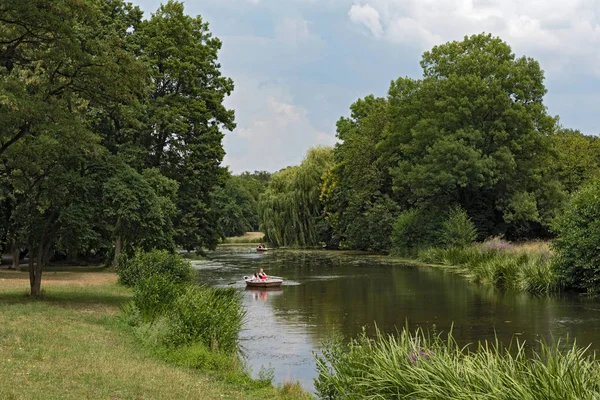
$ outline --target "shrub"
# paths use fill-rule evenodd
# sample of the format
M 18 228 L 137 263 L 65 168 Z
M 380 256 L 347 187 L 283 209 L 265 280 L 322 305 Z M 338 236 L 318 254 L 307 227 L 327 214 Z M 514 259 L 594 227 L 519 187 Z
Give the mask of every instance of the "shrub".
M 149 252 L 145 252 L 138 250 L 132 258 L 121 257 L 118 264 L 117 273 L 122 284 L 132 287 L 137 285 L 142 280 L 148 278 L 154 275 L 159 274 L 169 277 L 175 283 L 188 283 L 194 281 L 194 272 L 189 262 L 178 255 L 162 250 L 153 250 Z
M 429 213 L 421 208 L 413 208 L 403 212 L 396 218 L 393 226 L 392 235 L 392 249 L 394 253 L 402 255 L 411 256 L 417 253 L 419 249 L 425 248 L 434 244 L 436 240 L 436 233 L 439 227 L 437 219 L 433 217 L 434 213 Z
M 600 180 L 595 180 L 582 188 L 571 197 L 563 213 L 556 220 L 553 228 L 557 236 L 553 243 L 553 248 L 555 255 L 553 264 L 555 271 L 561 282 L 566 288 L 596 294 L 600 293 Z
M 163 274 L 155 274 L 141 279 L 134 288 L 133 301 L 135 305 L 139 310 L 142 316 L 144 321 L 151 321 L 169 309 L 177 298 L 184 290 L 183 284 L 174 282 L 171 276 Z
M 443 244 L 449 247 L 464 247 L 474 242 L 477 237 L 477 231 L 473 223 L 467 214 L 466 211 L 459 206 L 456 207 L 451 209 L 446 220 L 442 224 L 440 231 L 440 239 Z
M 236 289 L 225 289 L 209 288 L 189 285 L 177 299 L 166 315 L 168 320 L 169 331 L 164 343 L 170 346 L 178 346 L 200 342 L 213 350 L 232 352 L 237 350 L 238 337 L 245 314 L 241 305 L 241 294 Z

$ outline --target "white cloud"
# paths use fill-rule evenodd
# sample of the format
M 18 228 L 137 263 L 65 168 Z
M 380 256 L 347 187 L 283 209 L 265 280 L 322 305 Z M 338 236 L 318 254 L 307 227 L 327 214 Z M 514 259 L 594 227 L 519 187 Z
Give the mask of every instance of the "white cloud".
M 511 45 L 516 52 L 537 58 L 548 72 L 557 73 L 576 66 L 580 70 L 600 75 L 600 52 L 597 47 L 600 40 L 600 21 L 597 16 L 600 5 L 598 0 L 438 0 L 370 0 L 350 6 L 349 16 L 351 21 L 368 27 L 373 37 L 395 43 L 410 44 L 423 50 L 450 40 L 459 40 L 465 35 L 483 32 L 488 32 L 500 37 Z
M 374 8 L 367 4 L 365 5 L 353 5 L 348 13 L 350 20 L 356 23 L 361 23 L 365 25 L 371 32 L 374 37 L 379 38 L 383 33 L 383 29 L 380 20 L 380 15 L 378 11 Z
M 245 76 L 234 77 L 236 84 L 236 91 L 227 101 L 227 107 L 236 109 L 237 128 L 233 132 L 225 134 L 224 147 L 227 153 L 222 164 L 228 165 L 233 173 L 239 173 L 246 170 L 261 170 L 276 171 L 286 166 L 299 164 L 309 147 L 320 145 L 333 145 L 336 140 L 334 134 L 320 131 L 311 124 L 308 112 L 305 108 L 294 103 L 293 99 L 285 85 L 280 82 L 263 83 L 258 79 Z

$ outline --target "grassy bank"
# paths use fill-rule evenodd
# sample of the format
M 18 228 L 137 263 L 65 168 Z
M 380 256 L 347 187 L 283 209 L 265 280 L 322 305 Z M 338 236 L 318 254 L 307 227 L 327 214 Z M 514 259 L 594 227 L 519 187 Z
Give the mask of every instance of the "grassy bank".
M 316 388 L 321 398 L 368 399 L 479 399 L 500 400 L 509 399 L 569 400 L 600 399 L 600 368 L 595 356 L 575 345 L 563 346 L 538 343 L 538 352 L 525 350 L 525 346 L 515 343 L 512 349 L 503 349 L 499 344 L 486 342 L 466 348 L 459 346 L 452 337 L 430 336 L 420 331 L 413 333 L 404 330 L 396 336 L 379 335 L 375 340 L 363 335 L 349 344 L 335 343 L 328 345 L 317 364 L 319 373 Z
M 531 242 L 517 245 L 499 240 L 493 240 L 478 244 L 458 248 L 432 248 L 421 250 L 418 255 L 418 260 L 425 263 L 442 265 L 450 268 L 475 282 L 494 286 L 499 288 L 516 290 L 539 294 L 550 293 L 559 289 L 557 277 L 552 268 L 551 261 L 551 251 L 547 242 Z
M 0 376 L 0 399 L 33 399 L 130 398 L 163 399 L 179 398 L 194 399 L 254 399 L 299 398 L 304 395 L 294 386 L 278 389 L 271 387 L 257 388 L 248 380 L 230 379 L 234 374 L 214 371 L 209 373 L 188 367 L 174 365 L 166 361 L 177 362 L 174 354 L 159 354 L 138 341 L 131 328 L 121 317 L 120 306 L 131 299 L 131 292 L 116 283 L 117 277 L 114 273 L 72 268 L 58 272 L 45 272 L 43 281 L 44 295 L 39 301 L 26 297 L 29 282 L 27 272 L 0 271 L 0 367 L 4 371 Z
M 264 234 L 261 232 L 248 232 L 243 235 L 244 236 L 228 237 L 221 241 L 221 243 L 226 244 L 233 244 L 254 243 L 264 243 Z

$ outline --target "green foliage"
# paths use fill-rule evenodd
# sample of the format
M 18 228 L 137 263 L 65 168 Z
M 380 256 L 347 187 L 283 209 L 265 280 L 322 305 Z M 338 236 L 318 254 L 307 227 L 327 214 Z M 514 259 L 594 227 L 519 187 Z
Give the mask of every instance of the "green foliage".
M 600 240 L 600 180 L 594 180 L 572 195 L 564 211 L 557 219 L 554 227 L 557 237 L 552 243 L 556 254 L 553 261 L 556 272 L 559 276 L 562 283 L 566 288 L 595 294 L 600 292 L 600 250 L 598 244 Z
M 527 351 L 523 343 L 518 343 L 512 348 L 504 348 L 497 342 L 481 342 L 466 348 L 459 346 L 450 332 L 447 337 L 427 334 L 420 330 L 412 333 L 405 328 L 396 336 L 389 336 L 378 333 L 374 340 L 363 334 L 346 345 L 337 342 L 327 345 L 322 356 L 317 357 L 318 377 L 315 382 L 317 393 L 321 398 L 368 399 L 398 398 L 439 399 L 590 399 L 600 396 L 600 374 L 595 356 L 574 344 L 560 342 L 549 345 L 542 341 L 535 345 L 536 350 Z
M 106 181 L 103 186 L 104 215 L 112 222 L 114 237 L 119 237 L 131 246 L 139 246 L 148 250 L 155 247 L 170 249 L 174 248 L 173 235 L 174 237 L 173 219 L 176 213 L 175 203 L 178 183 L 163 176 L 156 169 L 144 170 L 142 174 L 127 165 L 117 165 L 115 174 Z
M 177 243 L 187 250 L 216 246 L 218 238 L 217 216 L 212 211 L 211 192 L 214 187 L 223 183 L 224 171 L 220 166 L 224 153 L 222 146 L 223 129 L 231 130 L 235 127 L 233 110 L 226 109 L 222 102 L 233 90 L 233 80 L 222 76 L 217 58 L 222 42 L 213 36 L 200 16 L 194 17 L 185 14 L 183 3 L 170 0 L 164 4 L 147 20 L 142 22 L 131 38 L 131 43 L 139 57 L 146 64 L 152 83 L 151 94 L 144 106 L 145 121 L 139 142 L 144 144 L 145 167 L 157 167 L 163 174 L 179 183 L 175 224 Z
M 436 241 L 440 223 L 436 220 L 435 213 L 428 210 L 417 208 L 413 208 L 403 212 L 397 217 L 394 223 L 391 237 L 392 243 L 392 248 L 394 253 L 405 256 L 415 256 L 419 249 L 425 248 L 434 245 Z
M 138 249 L 132 258 L 123 257 L 120 260 L 117 271 L 121 283 L 127 286 L 136 287 L 143 281 L 149 279 L 159 276 L 163 277 L 174 284 L 194 283 L 195 274 L 189 262 L 178 255 L 162 250 L 153 250 L 149 252 L 144 252 Z
M 188 249 L 216 246 L 218 237 L 217 214 L 213 212 L 210 192 L 223 182 L 221 130 L 234 128 L 234 113 L 223 106 L 224 99 L 233 89 L 233 81 L 221 75 L 217 57 L 222 42 L 213 37 L 200 17 L 186 16 L 182 3 L 169 1 L 144 22 L 139 8 L 122 1 L 6 0 L 0 8 L 0 165 L 0 198 L 9 200 L 10 207 L 2 207 L 1 220 L 6 222 L 0 241 L 10 238 L 12 248 L 28 248 L 32 261 L 32 294 L 39 294 L 42 268 L 53 254 L 74 260 L 78 256 L 107 257 L 124 249 L 127 253 L 136 247 L 173 249 L 176 243 Z
M 215 188 L 212 195 L 212 202 L 215 212 L 218 216 L 218 224 L 221 236 L 223 237 L 240 236 L 258 226 L 258 203 L 247 189 L 243 182 L 242 178 L 238 176 L 229 176 L 225 185 L 223 188 Z
M 517 237 L 532 236 L 547 230 L 554 209 L 560 205 L 559 186 L 550 168 L 552 156 L 550 137 L 556 129 L 556 120 L 548 115 L 542 101 L 545 92 L 543 72 L 536 61 L 526 57 L 516 58 L 507 44 L 489 34 L 467 36 L 463 41 L 446 43 L 424 53 L 421 63 L 424 74 L 423 80 L 401 78 L 392 83 L 388 96 L 390 125 L 380 145 L 383 160 L 390 168 L 395 197 L 403 208 L 418 206 L 446 209 L 450 204 L 458 204 L 465 209 L 483 235 L 502 233 Z
M 184 290 L 184 284 L 173 279 L 173 276 L 166 273 L 154 273 L 141 279 L 135 284 L 133 296 L 133 302 L 144 321 L 151 322 L 171 308 L 173 303 Z
M 378 161 L 380 154 L 377 147 L 388 121 L 388 106 L 386 100 L 371 95 L 352 104 L 350 118 L 341 118 L 337 124 L 337 136 L 341 142 L 336 144 L 334 151 L 335 164 L 326 175 L 321 195 L 327 221 L 331 225 L 333 232 L 332 244 L 338 243 L 342 248 L 382 251 L 388 251 L 391 243 L 389 237 L 394 218 L 397 213 L 397 206 L 387 195 L 383 184 L 384 170 Z
M 502 242 L 498 245 L 492 241 L 487 243 L 463 247 L 437 248 L 433 247 L 419 251 L 418 258 L 423 262 L 439 264 L 451 267 L 471 280 L 475 282 L 493 286 L 502 289 L 509 289 L 519 291 L 524 291 L 535 294 L 547 294 L 557 291 L 559 287 L 559 280 L 552 267 L 550 255 L 543 251 L 532 251 L 520 250 L 508 247 Z
M 277 246 L 311 247 L 316 246 L 327 239 L 320 234 L 322 230 L 319 222 L 323 217 L 323 207 L 320 201 L 320 196 L 324 173 L 329 169 L 332 161 L 332 149 L 327 147 L 317 147 L 309 150 L 305 159 L 300 166 L 289 167 L 273 175 L 268 188 L 261 196 L 259 204 L 260 230 L 265 233 L 265 240 Z
M 552 141 L 556 157 L 553 167 L 557 174 L 560 181 L 567 193 L 572 194 L 586 182 L 600 175 L 600 142 L 597 137 L 583 135 L 580 131 L 565 129 L 561 129 L 557 134 L 552 137 Z
M 118 271 L 121 282 L 134 288 L 133 301 L 123 308 L 127 322 L 136 327 L 137 334 L 145 343 L 161 352 L 168 348 L 179 353 L 175 358 L 182 358 L 189 362 L 195 362 L 197 367 L 204 367 L 203 362 L 211 362 L 221 358 L 205 356 L 204 348 L 216 353 L 237 354 L 239 333 L 241 329 L 244 316 L 239 290 L 231 289 L 217 289 L 197 286 L 193 280 L 194 276 L 190 263 L 178 255 L 162 251 L 154 250 L 148 253 L 139 251 L 132 259 L 121 258 Z
M 446 220 L 442 224 L 440 232 L 440 238 L 443 245 L 450 247 L 464 247 L 474 242 L 477 237 L 477 231 L 474 225 L 464 209 L 460 207 L 456 207 L 451 209 Z
M 241 306 L 240 293 L 234 289 L 222 289 L 188 286 L 182 295 L 178 297 L 173 305 L 166 315 L 169 327 L 169 331 L 165 338 L 165 344 L 174 347 L 199 342 L 211 349 L 227 352 L 237 351 L 238 337 L 244 316 L 244 312 Z

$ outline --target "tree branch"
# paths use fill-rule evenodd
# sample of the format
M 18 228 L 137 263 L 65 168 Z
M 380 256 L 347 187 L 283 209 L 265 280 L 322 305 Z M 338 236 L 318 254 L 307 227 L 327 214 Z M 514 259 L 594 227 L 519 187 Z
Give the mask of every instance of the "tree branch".
M 0 148 L 0 156 L 13 144 L 28 133 L 29 133 L 30 126 L 28 122 L 26 122 L 21 128 L 17 134 L 7 142 L 3 144 Z

